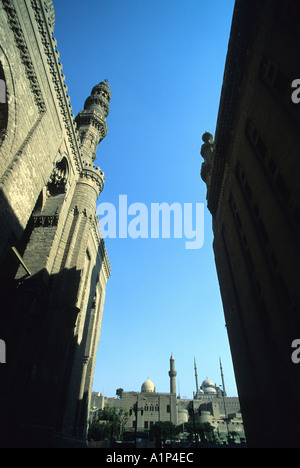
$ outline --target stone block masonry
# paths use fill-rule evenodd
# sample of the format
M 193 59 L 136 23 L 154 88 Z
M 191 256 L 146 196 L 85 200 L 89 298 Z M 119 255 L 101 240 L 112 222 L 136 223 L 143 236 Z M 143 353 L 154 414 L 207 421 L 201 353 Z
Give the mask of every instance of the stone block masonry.
M 0 439 L 2 447 L 84 447 L 86 443 L 87 411 L 91 395 L 97 348 L 99 343 L 106 284 L 110 274 L 110 265 L 96 214 L 96 204 L 104 183 L 104 173 L 94 166 L 95 154 L 98 145 L 107 133 L 106 117 L 108 116 L 111 94 L 108 83 L 104 81 L 94 87 L 75 123 L 53 33 L 55 14 L 52 0 L 3 0 L 0 11 L 0 277 L 1 298 L 0 331 L 1 343 L 5 343 L 5 366 L 0 366 L 1 377 L 0 394 Z M 2 97 L 5 83 L 5 103 Z

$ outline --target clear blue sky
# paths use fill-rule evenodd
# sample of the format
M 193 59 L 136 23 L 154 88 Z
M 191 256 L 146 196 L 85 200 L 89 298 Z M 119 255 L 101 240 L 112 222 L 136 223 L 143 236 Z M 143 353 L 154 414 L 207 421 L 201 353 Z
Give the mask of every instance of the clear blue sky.
M 227 394 L 234 397 L 237 393 L 213 254 L 211 216 L 206 207 L 206 186 L 200 177 L 202 134 L 206 131 L 215 132 L 225 62 L 234 4 L 234 0 L 214 0 L 207 2 L 200 0 L 90 0 L 82 1 L 55 0 L 56 24 L 54 31 L 75 116 L 83 107 L 84 101 L 95 84 L 107 78 L 112 92 L 110 113 L 107 119 L 108 135 L 98 148 L 96 164 L 105 172 L 105 187 L 98 201 L 112 203 L 118 211 L 119 195 L 127 195 L 128 205 L 137 202 L 145 204 L 150 210 L 151 203 L 204 203 L 204 246 L 197 250 L 186 250 L 185 239 L 130 239 L 106 239 L 106 246 L 111 265 L 112 273 L 107 285 L 104 312 L 93 389 L 111 398 L 119 386 L 126 391 L 140 390 L 141 385 L 148 377 L 153 381 L 158 392 L 169 392 L 169 358 L 173 352 L 177 374 L 177 389 L 181 396 L 191 398 L 195 389 L 194 356 L 197 362 L 199 384 L 207 377 L 220 384 L 219 356 L 222 360 Z

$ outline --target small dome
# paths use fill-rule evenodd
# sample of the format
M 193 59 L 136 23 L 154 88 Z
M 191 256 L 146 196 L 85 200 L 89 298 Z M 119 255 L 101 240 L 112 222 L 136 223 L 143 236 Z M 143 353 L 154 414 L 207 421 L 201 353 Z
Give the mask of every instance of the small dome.
M 155 392 L 155 387 L 153 383 L 153 382 L 148 379 L 142 384 L 141 391 L 141 392 L 145 393 L 146 392 Z

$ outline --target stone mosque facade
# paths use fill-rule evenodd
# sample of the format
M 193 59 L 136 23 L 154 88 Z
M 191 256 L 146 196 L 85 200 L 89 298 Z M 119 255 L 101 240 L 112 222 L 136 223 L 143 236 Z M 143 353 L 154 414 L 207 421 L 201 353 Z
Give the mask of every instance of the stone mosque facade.
M 199 388 L 197 386 L 197 371 L 195 362 L 196 393 L 195 391 L 192 399 L 183 399 L 176 393 L 176 380 L 175 361 L 173 355 L 171 355 L 169 376 L 170 376 L 170 393 L 161 393 L 157 392 L 154 383 L 149 379 L 142 383 L 140 392 L 123 392 L 120 398 L 108 398 L 99 393 L 93 392 L 91 401 L 90 420 L 96 419 L 100 410 L 107 406 L 127 410 L 129 414 L 125 429 L 134 431 L 136 418 L 135 413 L 133 410 L 136 404 L 138 409 L 137 416 L 137 431 L 148 432 L 156 422 L 165 421 L 171 421 L 175 426 L 182 425 L 184 432 L 184 424 L 194 419 L 192 415 L 194 412 L 195 421 L 208 422 L 212 425 L 221 438 L 225 439 L 229 431 L 237 433 L 240 439 L 244 439 L 244 431 L 240 405 L 238 397 L 227 397 L 226 391 L 223 391 L 208 378 L 204 379 Z M 224 380 L 221 366 L 221 372 L 224 390 Z
M 95 85 L 76 118 L 73 114 L 54 33 L 55 13 L 52 0 L 2 0 L 0 7 L 0 79 L 1 85 L 0 108 L 0 277 L 1 298 L 0 321 L 0 337 L 6 348 L 6 362 L 0 366 L 0 445 L 6 447 L 80 447 L 86 445 L 86 432 L 96 355 L 100 334 L 106 286 L 110 273 L 110 266 L 96 211 L 96 203 L 104 184 L 104 173 L 95 163 L 97 146 L 107 134 L 106 118 L 109 114 L 111 94 L 109 86 L 105 80 Z

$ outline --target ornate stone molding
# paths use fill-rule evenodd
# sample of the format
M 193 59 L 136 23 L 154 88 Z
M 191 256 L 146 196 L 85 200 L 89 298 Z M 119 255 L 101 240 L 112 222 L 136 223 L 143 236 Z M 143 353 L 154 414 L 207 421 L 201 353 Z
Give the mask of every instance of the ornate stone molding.
M 55 20 L 55 12 L 54 5 L 52 0 L 44 0 L 44 8 L 47 15 L 48 24 L 52 33 L 54 32 Z
M 61 160 L 57 161 L 52 172 L 49 180 L 47 185 L 47 189 L 50 195 L 55 195 L 66 192 L 66 188 L 68 176 L 68 165 L 67 160 L 64 155 Z
M 91 125 L 95 128 L 96 128 L 99 134 L 100 140 L 101 141 L 104 139 L 107 134 L 107 126 L 106 121 L 104 117 L 98 114 L 93 110 L 86 110 L 78 112 L 80 113 L 74 118 L 78 128 L 81 126 L 86 126 Z M 84 135 L 82 135 L 82 138 L 84 138 Z
M 44 114 L 46 110 L 46 106 L 38 81 L 34 66 L 26 42 L 18 17 L 16 10 L 11 0 L 2 0 L 3 7 L 8 17 L 8 22 L 14 35 L 16 45 L 19 50 L 22 63 L 25 67 L 25 71 L 27 76 L 29 80 L 30 86 L 33 92 L 35 101 L 37 105 L 40 114 Z
M 68 139 L 76 166 L 80 173 L 82 165 L 80 154 L 80 139 L 75 124 L 74 116 L 72 112 L 72 107 L 70 103 L 70 97 L 67 93 L 67 87 L 65 83 L 65 77 L 62 72 L 62 65 L 59 61 L 59 53 L 57 49 L 57 40 L 52 36 L 51 23 L 49 26 L 49 17 L 47 22 L 48 11 L 43 10 L 43 7 L 38 0 L 31 0 L 31 5 L 33 9 L 41 39 L 47 59 L 47 61 L 57 97 L 61 113 Z M 44 2 L 44 9 L 49 9 L 48 2 Z

